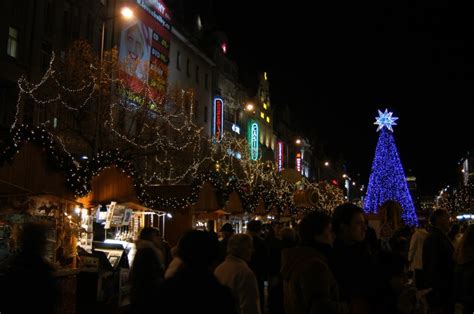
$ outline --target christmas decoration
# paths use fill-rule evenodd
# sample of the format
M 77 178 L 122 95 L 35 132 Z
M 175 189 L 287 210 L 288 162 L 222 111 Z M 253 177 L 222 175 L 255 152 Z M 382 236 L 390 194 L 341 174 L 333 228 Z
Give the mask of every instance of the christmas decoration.
M 374 124 L 378 125 L 377 132 L 381 130 L 381 129 L 385 127 L 389 130 L 393 132 L 393 130 L 392 126 L 398 124 L 394 121 L 398 120 L 398 117 L 392 117 L 393 112 L 388 112 L 387 108 L 384 113 L 379 110 L 378 111 L 379 116 L 377 118 L 376 116 L 376 121 Z
M 364 208 L 367 213 L 376 213 L 380 205 L 389 200 L 397 201 L 403 209 L 402 214 L 402 218 L 407 225 L 414 226 L 418 225 L 418 221 L 412 199 L 408 189 L 404 172 L 399 157 L 392 132 L 393 132 L 392 126 L 395 125 L 394 121 L 399 118 L 392 117 L 392 113 L 386 110 L 383 114 L 379 109 L 379 116 L 377 119 L 378 131 L 381 131 L 377 145 L 368 187 Z

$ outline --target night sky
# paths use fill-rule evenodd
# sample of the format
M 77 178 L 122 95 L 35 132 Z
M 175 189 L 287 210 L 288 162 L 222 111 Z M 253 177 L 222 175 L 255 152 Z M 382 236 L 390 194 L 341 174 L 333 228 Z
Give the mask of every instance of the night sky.
M 363 181 L 367 182 L 378 136 L 374 123 L 377 109 L 389 108 L 399 119 L 394 133 L 405 170 L 411 169 L 418 179 L 418 184 L 422 194 L 433 193 L 455 178 L 459 159 L 470 149 L 474 148 L 474 134 L 470 121 L 474 116 L 468 113 L 474 102 L 474 5 L 468 1 L 411 0 L 327 2 L 290 1 L 286 2 L 241 0 L 237 1 L 215 1 L 214 10 L 219 14 L 218 22 L 229 37 L 229 54 L 239 65 L 242 71 L 250 72 L 260 70 L 269 72 L 272 106 L 287 104 L 291 107 L 296 126 L 300 124 L 308 134 L 314 134 L 332 156 L 342 154 L 347 161 L 348 171 L 353 175 L 360 173 Z

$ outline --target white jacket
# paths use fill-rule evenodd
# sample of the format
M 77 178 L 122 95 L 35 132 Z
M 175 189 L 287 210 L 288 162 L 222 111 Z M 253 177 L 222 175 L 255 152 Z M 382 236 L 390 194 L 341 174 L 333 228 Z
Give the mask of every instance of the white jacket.
M 239 314 L 261 314 L 260 308 L 259 293 L 256 277 L 245 261 L 240 258 L 228 255 L 224 261 L 216 269 L 214 273 L 220 283 L 230 288 L 239 308 Z
M 423 269 L 422 253 L 423 249 L 423 244 L 425 240 L 428 235 L 428 233 L 425 229 L 421 228 L 417 228 L 412 237 L 410 242 L 409 253 L 408 257 L 410 264 L 410 270 L 419 270 Z

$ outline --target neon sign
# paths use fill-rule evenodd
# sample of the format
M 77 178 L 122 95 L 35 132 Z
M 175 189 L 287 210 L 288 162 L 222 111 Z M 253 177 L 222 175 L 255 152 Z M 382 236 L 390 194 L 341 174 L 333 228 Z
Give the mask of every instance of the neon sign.
M 301 172 L 301 154 L 299 151 L 296 155 L 296 169 L 300 174 Z
M 214 99 L 214 115 L 213 132 L 215 140 L 218 142 L 222 139 L 223 131 L 223 127 L 224 117 L 223 119 L 224 107 L 223 109 L 224 103 L 222 99 L 217 97 L 215 98 Z
M 248 125 L 248 140 L 250 148 L 250 159 L 253 160 L 258 160 L 259 154 L 259 127 L 257 122 L 252 120 L 251 119 Z
M 284 146 L 282 141 L 278 141 L 277 144 L 277 163 L 278 171 L 280 171 L 283 169 L 284 155 Z

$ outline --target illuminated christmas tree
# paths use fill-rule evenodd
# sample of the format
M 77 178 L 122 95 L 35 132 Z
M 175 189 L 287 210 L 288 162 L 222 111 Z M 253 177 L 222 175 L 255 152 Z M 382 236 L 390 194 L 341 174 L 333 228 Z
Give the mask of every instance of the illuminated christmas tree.
M 379 111 L 379 116 L 374 124 L 378 125 L 377 131 L 381 131 L 376 149 L 373 163 L 366 197 L 364 203 L 364 208 L 367 213 L 377 213 L 379 206 L 388 200 L 398 201 L 402 208 L 402 218 L 407 225 L 416 226 L 418 221 L 412 199 L 407 184 L 403 168 L 398 153 L 393 134 L 393 130 L 392 126 L 395 125 L 398 118 L 392 117 L 392 113 L 386 110 L 383 112 Z

